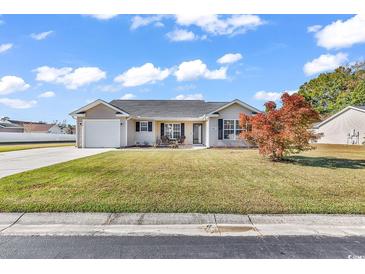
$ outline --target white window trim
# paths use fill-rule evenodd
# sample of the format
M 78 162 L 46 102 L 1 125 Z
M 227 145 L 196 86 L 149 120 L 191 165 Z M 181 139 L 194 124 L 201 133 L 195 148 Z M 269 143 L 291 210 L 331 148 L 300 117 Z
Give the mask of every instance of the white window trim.
M 237 138 L 237 130 L 239 130 L 243 131 L 245 129 L 237 129 L 237 121 L 239 121 L 239 119 L 223 119 L 223 140 L 237 140 L 240 138 Z M 233 129 L 234 133 L 232 134 L 234 134 L 234 138 L 232 139 L 225 138 L 225 133 L 224 135 L 225 130 L 232 130 L 230 129 L 226 129 L 224 128 L 225 122 L 226 121 L 234 121 L 234 125 Z
M 148 121 L 140 121 L 139 124 L 139 132 L 148 132 Z M 142 123 L 146 123 L 146 130 L 142 130 Z
M 171 125 L 172 127 L 171 126 L 172 130 L 172 138 L 170 139 L 178 139 L 174 137 L 174 125 L 179 125 L 179 131 L 178 131 L 181 138 L 181 123 L 164 123 L 164 135 L 167 136 L 169 135 L 166 135 L 166 125 Z

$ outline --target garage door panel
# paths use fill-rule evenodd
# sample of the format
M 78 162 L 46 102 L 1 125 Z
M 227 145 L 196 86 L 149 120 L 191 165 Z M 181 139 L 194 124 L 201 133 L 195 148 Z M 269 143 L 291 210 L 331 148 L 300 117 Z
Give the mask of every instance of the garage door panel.
M 104 120 L 100 120 L 94 119 L 96 120 L 85 120 L 84 129 L 84 135 L 85 147 L 93 148 L 97 148 L 120 147 L 120 121 L 117 119 Z

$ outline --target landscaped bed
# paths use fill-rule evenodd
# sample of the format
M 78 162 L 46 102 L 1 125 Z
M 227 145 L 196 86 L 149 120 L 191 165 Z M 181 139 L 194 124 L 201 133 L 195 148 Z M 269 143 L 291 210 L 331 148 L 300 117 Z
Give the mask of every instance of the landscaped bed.
M 0 153 L 3 152 L 7 152 L 14 151 L 31 149 L 38 148 L 59 147 L 68 146 L 75 146 L 75 144 L 74 142 L 70 143 L 67 142 L 63 143 L 39 143 L 23 144 L 19 144 L 1 145 L 0 143 Z
M 168 150 L 148 149 L 141 151 L 129 151 L 119 150 L 105 153 L 7 177 L 0 180 L 0 211 L 89 211 L 122 212 L 189 212 L 252 213 L 365 213 L 365 146 L 319 146 L 318 149 L 292 157 L 286 162 L 271 162 L 259 156 L 257 150 L 212 149 L 202 150 Z

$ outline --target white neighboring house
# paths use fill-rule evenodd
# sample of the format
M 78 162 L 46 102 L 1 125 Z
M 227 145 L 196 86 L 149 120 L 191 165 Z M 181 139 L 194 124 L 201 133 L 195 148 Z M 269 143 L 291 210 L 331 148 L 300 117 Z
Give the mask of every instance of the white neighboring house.
M 242 130 L 239 125 L 239 116 L 241 112 L 250 115 L 257 114 L 259 110 L 237 99 L 229 102 L 206 102 L 202 100 L 114 100 L 109 103 L 102 100 L 97 100 L 69 114 L 76 119 L 77 146 L 81 148 L 94 147 L 125 147 L 139 145 L 151 145 L 158 144 L 165 139 L 172 140 L 188 145 L 203 145 L 207 147 L 244 147 L 249 145 L 238 136 Z
M 323 144 L 362 144 L 365 140 L 365 106 L 348 106 L 341 111 L 331 116 L 313 127 L 314 132 L 321 136 L 316 143 Z

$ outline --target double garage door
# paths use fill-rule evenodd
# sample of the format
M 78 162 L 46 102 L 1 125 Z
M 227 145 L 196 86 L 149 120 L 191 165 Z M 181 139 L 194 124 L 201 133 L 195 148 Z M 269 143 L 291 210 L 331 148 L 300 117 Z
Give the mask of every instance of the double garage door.
M 120 135 L 120 127 L 121 127 L 119 119 L 84 119 L 84 124 L 83 139 L 84 137 L 83 147 L 90 148 L 115 148 L 121 146 Z

